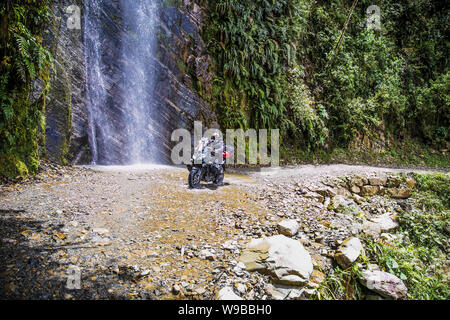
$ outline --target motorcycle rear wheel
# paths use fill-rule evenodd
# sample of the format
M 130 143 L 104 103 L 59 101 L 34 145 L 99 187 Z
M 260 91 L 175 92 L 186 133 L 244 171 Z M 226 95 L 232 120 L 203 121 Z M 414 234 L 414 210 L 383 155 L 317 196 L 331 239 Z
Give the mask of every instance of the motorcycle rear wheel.
M 193 167 L 189 174 L 188 183 L 190 188 L 198 189 L 200 186 L 201 180 L 201 176 L 202 170 L 198 168 Z

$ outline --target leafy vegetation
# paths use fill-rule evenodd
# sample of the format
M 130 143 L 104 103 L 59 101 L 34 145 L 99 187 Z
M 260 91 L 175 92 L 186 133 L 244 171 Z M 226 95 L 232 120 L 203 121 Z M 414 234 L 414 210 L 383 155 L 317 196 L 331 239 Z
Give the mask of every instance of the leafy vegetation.
M 0 3 L 1 29 L 0 50 L 1 54 L 0 61 L 0 103 L 1 107 L 0 118 L 0 176 L 12 177 L 21 176 L 37 171 L 39 158 L 38 152 L 39 139 L 43 139 L 44 123 L 45 96 L 49 88 L 49 68 L 53 62 L 50 52 L 43 46 L 42 29 L 50 16 L 47 0 L 19 1 L 8 1 Z M 42 91 L 37 95 L 32 89 L 35 82 L 38 78 L 41 82 Z
M 352 2 L 340 0 L 330 1 L 285 0 L 279 1 L 209 0 L 209 22 L 205 32 L 208 48 L 216 63 L 215 78 L 211 102 L 216 108 L 221 126 L 225 128 L 281 128 L 283 149 L 286 153 L 296 149 L 304 153 L 329 154 L 331 149 L 347 149 L 357 136 L 364 136 L 376 141 L 381 134 L 386 137 L 383 147 L 390 151 L 395 142 L 412 139 L 439 149 L 448 149 L 449 107 L 449 90 L 446 34 L 448 30 L 448 15 L 443 3 L 423 0 L 412 2 L 404 0 L 379 3 L 382 15 L 381 30 L 368 30 L 366 23 L 366 10 L 374 1 L 359 0 L 351 16 L 348 15 Z M 349 27 L 343 35 L 342 27 L 349 16 Z M 338 50 L 334 50 L 341 35 L 343 39 Z

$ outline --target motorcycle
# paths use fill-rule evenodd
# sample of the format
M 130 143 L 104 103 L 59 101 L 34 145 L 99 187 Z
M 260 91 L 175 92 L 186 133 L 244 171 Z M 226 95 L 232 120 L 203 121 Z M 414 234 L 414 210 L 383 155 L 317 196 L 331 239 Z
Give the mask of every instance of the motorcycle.
M 213 163 L 207 159 L 207 154 L 212 151 L 204 152 L 207 147 L 208 140 L 204 138 L 200 140 L 198 145 L 191 160 L 191 164 L 187 165 L 187 168 L 189 172 L 188 183 L 190 188 L 199 189 L 201 181 L 209 183 L 211 182 L 215 182 L 216 177 L 216 173 L 213 167 Z M 223 169 L 219 180 L 223 182 L 224 175 L 226 168 L 226 162 L 231 156 L 233 148 L 225 145 L 222 154 L 222 161 L 221 165 Z

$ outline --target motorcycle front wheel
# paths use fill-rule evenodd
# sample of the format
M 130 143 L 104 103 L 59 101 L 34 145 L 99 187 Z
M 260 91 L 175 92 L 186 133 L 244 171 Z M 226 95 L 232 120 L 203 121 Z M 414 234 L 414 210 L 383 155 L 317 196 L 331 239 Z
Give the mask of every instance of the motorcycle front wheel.
M 199 168 L 193 167 L 189 174 L 188 183 L 190 188 L 198 189 L 200 186 L 202 170 Z

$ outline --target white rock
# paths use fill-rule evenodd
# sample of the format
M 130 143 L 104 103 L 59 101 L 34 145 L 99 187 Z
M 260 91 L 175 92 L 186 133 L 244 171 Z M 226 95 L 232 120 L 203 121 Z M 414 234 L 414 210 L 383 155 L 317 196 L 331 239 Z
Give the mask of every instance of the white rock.
M 394 229 L 398 227 L 399 225 L 397 222 L 392 219 L 389 213 L 387 213 L 375 218 L 371 219 L 371 221 L 379 225 L 380 227 L 381 232 L 387 232 Z
M 237 291 L 242 294 L 246 294 L 245 293 L 247 289 L 247 288 L 244 284 L 240 283 L 239 282 L 236 286 Z
M 109 230 L 104 228 L 95 228 L 92 230 L 94 234 L 95 233 L 96 233 L 100 235 L 108 234 L 109 232 Z
M 151 271 L 149 270 L 145 270 L 141 272 L 141 276 L 144 276 L 149 275 Z
M 226 241 L 223 245 L 222 243 L 222 248 L 228 250 L 230 250 L 231 251 L 236 249 L 237 245 L 237 241 L 230 240 Z
M 381 232 L 381 228 L 380 224 L 368 221 L 365 221 L 363 224 L 362 229 L 363 233 L 376 238 L 380 236 Z
M 241 297 L 234 293 L 233 289 L 230 287 L 224 287 L 218 292 L 216 296 L 216 300 L 243 300 Z
M 286 286 L 277 285 L 273 285 L 269 284 L 266 288 L 267 293 L 271 295 L 272 299 L 277 300 L 299 300 L 304 298 L 304 288 L 298 288 Z
M 278 235 L 267 238 L 255 239 L 247 244 L 240 257 L 240 261 L 244 263 L 248 271 L 259 271 L 264 273 L 268 273 L 273 277 L 275 282 L 282 284 L 293 285 L 302 285 L 307 283 L 313 271 L 313 263 L 310 255 L 300 242 L 287 237 L 283 235 Z
M 214 260 L 214 253 L 211 251 L 207 249 L 203 249 L 205 250 L 200 251 L 200 257 L 202 257 L 204 259 L 210 260 Z
M 363 250 L 364 250 L 363 246 L 361 242 L 358 238 L 353 237 L 344 241 L 339 248 L 335 256 L 337 262 L 342 268 L 347 268 L 353 264 L 357 259 L 360 255 Z
M 280 233 L 287 236 L 293 236 L 297 234 L 300 228 L 300 227 L 296 220 L 291 219 L 289 220 L 283 220 L 277 224 Z

